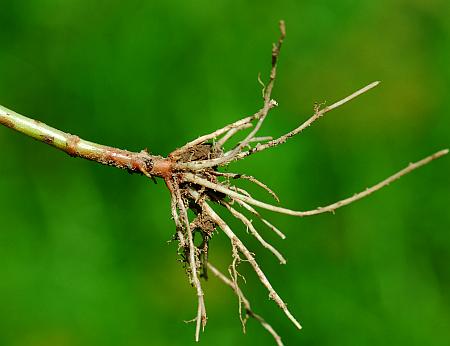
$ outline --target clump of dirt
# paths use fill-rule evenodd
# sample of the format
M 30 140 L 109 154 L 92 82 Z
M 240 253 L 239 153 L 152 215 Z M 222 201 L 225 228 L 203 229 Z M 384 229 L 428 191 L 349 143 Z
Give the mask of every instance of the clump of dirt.
M 204 232 L 206 232 L 210 237 L 212 234 L 216 229 L 216 224 L 209 215 L 206 214 L 202 212 L 198 214 L 197 214 L 196 218 L 193 220 L 191 226 L 193 230 L 195 229 L 199 229 Z
M 187 162 L 197 161 L 204 160 L 212 159 L 220 157 L 223 153 L 221 149 L 217 147 L 210 143 L 203 143 L 186 149 L 186 150 L 178 154 L 176 158 L 175 157 L 176 161 Z

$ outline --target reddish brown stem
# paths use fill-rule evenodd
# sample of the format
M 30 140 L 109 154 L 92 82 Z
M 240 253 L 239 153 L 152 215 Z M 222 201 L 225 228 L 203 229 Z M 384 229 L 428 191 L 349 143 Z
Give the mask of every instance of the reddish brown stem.
M 127 170 L 132 173 L 140 173 L 149 176 L 155 176 L 165 178 L 171 175 L 172 169 L 172 161 L 160 156 L 151 155 L 145 150 L 138 152 L 133 152 L 99 144 L 84 140 L 75 135 L 72 135 L 56 129 L 41 122 L 21 115 L 0 105 L 0 124 L 38 140 L 58 149 L 68 154 L 73 157 L 79 157 L 107 165 Z

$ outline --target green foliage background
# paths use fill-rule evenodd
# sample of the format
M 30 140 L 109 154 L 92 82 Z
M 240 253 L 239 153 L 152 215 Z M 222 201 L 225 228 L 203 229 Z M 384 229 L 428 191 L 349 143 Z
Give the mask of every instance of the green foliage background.
M 254 112 L 261 104 L 257 73 L 268 74 L 271 42 L 277 38 L 277 20 L 285 18 L 288 30 L 274 96 L 281 106 L 273 112 L 261 132 L 276 135 L 291 129 L 311 114 L 314 102 L 334 101 L 375 80 L 383 81 L 380 87 L 320 120 L 301 136 L 278 148 L 252 157 L 232 169 L 256 175 L 278 191 L 284 206 L 307 210 L 355 193 L 414 161 L 449 145 L 450 39 L 449 3 L 445 0 L 239 1 L 100 1 L 62 0 L 0 1 L 0 104 L 87 139 L 136 151 L 148 146 L 151 152 L 164 155 L 194 137 Z M 156 186 L 145 178 L 70 157 L 5 128 L 0 129 L 0 346 L 193 345 L 194 326 L 182 323 L 194 317 L 196 300 L 176 256 L 176 245 L 167 243 L 173 233 L 168 194 L 161 181 Z M 365 200 L 332 214 L 302 219 L 270 214 L 270 219 L 289 235 L 284 242 L 264 231 L 289 260 L 283 268 L 234 222 L 235 229 L 247 242 L 271 280 L 305 328 L 299 334 L 273 303 L 245 263 L 240 267 L 248 281 L 243 286 L 254 306 L 279 331 L 287 345 L 450 345 L 450 268 L 449 157 L 412 174 Z M 237 302 L 231 291 L 212 278 L 205 284 L 209 321 L 200 343 L 206 345 L 274 344 L 270 336 L 254 321 L 249 322 L 247 335 L 242 334 L 237 315 Z M 221 233 L 212 240 L 212 260 L 223 269 L 230 263 L 230 246 Z

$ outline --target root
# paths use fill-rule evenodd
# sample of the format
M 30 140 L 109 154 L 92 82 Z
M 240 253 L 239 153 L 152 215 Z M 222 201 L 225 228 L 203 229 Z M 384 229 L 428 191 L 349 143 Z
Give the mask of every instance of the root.
M 286 264 L 286 261 L 284 257 L 271 245 L 264 240 L 255 228 L 250 220 L 236 210 L 227 203 L 226 202 L 222 202 L 222 206 L 223 205 L 229 210 L 231 214 L 239 220 L 247 227 L 250 232 L 261 244 L 264 247 L 273 253 L 274 256 L 277 257 L 281 264 Z
M 217 278 L 218 278 L 228 286 L 233 289 L 234 292 L 238 298 L 239 302 L 243 305 L 247 316 L 251 317 L 257 320 L 273 337 L 275 341 L 278 346 L 283 346 L 281 338 L 271 325 L 266 322 L 261 316 L 255 313 L 252 309 L 249 301 L 244 295 L 239 286 L 229 279 L 215 267 L 209 262 L 208 267 Z
M 206 310 L 204 300 L 204 295 L 197 270 L 199 266 L 198 261 L 196 248 L 194 245 L 192 232 L 189 221 L 186 208 L 182 197 L 179 189 L 175 181 L 174 187 L 175 193 L 178 205 L 187 234 L 188 242 L 187 246 L 189 250 L 188 253 L 189 259 L 189 263 L 191 275 L 190 274 L 191 281 L 197 292 L 198 302 L 198 308 L 196 320 L 196 326 L 195 339 L 198 343 L 199 340 L 200 328 L 202 325 L 203 331 L 207 321 Z
M 433 160 L 440 158 L 448 153 L 448 149 L 444 149 L 424 158 L 421 160 L 414 163 L 410 163 L 408 166 L 389 177 L 371 187 L 367 188 L 363 191 L 355 194 L 352 196 L 329 205 L 306 211 L 297 211 L 281 207 L 271 205 L 260 201 L 253 198 L 236 192 L 218 183 L 214 183 L 190 173 L 184 174 L 184 181 L 198 185 L 227 195 L 231 198 L 245 202 L 249 204 L 275 212 L 299 217 L 310 216 L 328 212 L 333 212 L 337 209 L 357 201 L 388 185 L 403 176 L 427 164 Z
M 250 304 L 237 283 L 241 277 L 237 269 L 241 261 L 247 261 L 272 299 L 298 329 L 302 328 L 273 287 L 250 251 L 228 225 L 210 205 L 214 203 L 224 208 L 235 218 L 240 221 L 250 234 L 279 260 L 281 264 L 285 264 L 286 260 L 279 251 L 266 241 L 249 218 L 235 207 L 240 207 L 258 219 L 284 240 L 285 235 L 259 213 L 255 208 L 261 208 L 278 213 L 301 217 L 331 212 L 365 197 L 418 168 L 448 153 L 448 150 L 442 150 L 406 167 L 375 185 L 350 197 L 323 207 L 305 211 L 297 211 L 266 203 L 255 198 L 245 189 L 239 186 L 240 180 L 246 180 L 263 189 L 279 204 L 279 198 L 266 184 L 250 175 L 224 172 L 219 170 L 234 161 L 243 159 L 257 152 L 281 145 L 304 130 L 324 115 L 374 88 L 380 82 L 374 82 L 327 107 L 315 106 L 313 115 L 297 128 L 275 139 L 258 136 L 258 132 L 271 109 L 277 106 L 277 102 L 271 98 L 272 91 L 276 77 L 279 54 L 285 35 L 284 22 L 280 22 L 280 36 L 272 51 L 272 63 L 268 83 L 262 83 L 263 107 L 253 115 L 235 122 L 204 136 L 198 138 L 173 151 L 168 158 L 172 164 L 164 172 L 171 172 L 164 176 L 172 198 L 171 206 L 172 214 L 176 227 L 176 238 L 179 242 L 179 249 L 186 266 L 189 279 L 196 290 L 198 299 L 196 322 L 195 341 L 199 340 L 200 329 L 206 325 L 207 317 L 200 277 L 207 279 L 207 268 L 233 290 L 238 298 L 239 317 L 245 334 L 246 324 L 249 317 L 256 319 L 273 337 L 277 345 L 282 345 L 281 338 L 265 320 L 251 310 Z M 229 267 L 229 279 L 208 262 L 208 243 L 212 235 L 219 228 L 230 240 L 232 251 L 232 261 Z M 235 135 L 247 129 L 251 129 L 244 139 L 238 142 L 227 151 L 223 147 L 229 144 Z M 200 234 L 203 241 L 197 248 L 194 243 L 194 232 Z M 195 220 L 189 222 L 187 209 L 191 209 L 196 216 Z M 147 176 L 152 176 L 151 172 L 144 172 Z
M 225 173 L 214 171 L 213 174 L 217 176 L 220 176 L 235 179 L 242 179 L 247 180 L 266 190 L 277 202 L 280 202 L 280 200 L 276 193 L 266 185 L 257 179 L 252 176 L 244 175 L 246 174 Z
M 274 289 L 261 269 L 251 253 L 234 233 L 222 218 L 220 218 L 216 212 L 203 200 L 200 205 L 203 211 L 209 215 L 214 222 L 218 225 L 231 241 L 232 245 L 237 247 L 237 248 L 244 256 L 253 268 L 260 281 L 267 289 L 269 293 L 269 298 L 275 301 L 275 302 L 298 329 L 301 329 L 301 325 L 294 317 L 287 308 L 287 306 Z M 194 190 L 189 190 L 189 191 L 194 199 L 198 198 L 198 193 Z
M 287 237 L 280 230 L 268 221 L 261 216 L 253 207 L 246 203 L 242 201 L 238 200 L 232 200 L 234 201 L 250 212 L 257 217 L 269 228 L 278 235 L 281 239 L 285 239 Z

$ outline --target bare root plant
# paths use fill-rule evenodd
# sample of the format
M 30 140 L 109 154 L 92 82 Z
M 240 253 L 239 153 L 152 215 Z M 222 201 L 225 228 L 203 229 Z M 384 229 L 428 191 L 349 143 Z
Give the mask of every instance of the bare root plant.
M 245 159 L 249 156 L 280 145 L 303 131 L 319 118 L 377 86 L 380 82 L 374 82 L 356 91 L 350 95 L 326 107 L 316 106 L 311 117 L 295 129 L 277 138 L 258 136 L 259 131 L 270 110 L 277 106 L 277 102 L 271 97 L 276 78 L 279 55 L 286 34 L 285 25 L 281 20 L 279 40 L 272 47 L 270 74 L 265 84 L 258 78 L 262 86 L 263 107 L 254 114 L 196 139 L 175 150 L 166 157 L 151 155 L 146 151 L 132 152 L 85 141 L 74 135 L 68 134 L 0 106 L 0 123 L 59 149 L 75 157 L 79 157 L 144 175 L 151 179 L 163 178 L 171 195 L 171 211 L 176 230 L 173 238 L 178 242 L 178 250 L 185 265 L 187 276 L 197 295 L 198 305 L 195 321 L 195 340 L 199 341 L 200 331 L 204 329 L 207 322 L 207 315 L 201 279 L 206 278 L 208 270 L 232 289 L 237 297 L 239 305 L 239 315 L 244 331 L 247 320 L 253 317 L 271 334 L 278 345 L 283 345 L 280 336 L 263 318 L 254 312 L 239 285 L 238 265 L 243 261 L 248 262 L 267 291 L 269 296 L 297 328 L 302 329 L 300 324 L 271 284 L 250 250 L 228 224 L 210 205 L 217 204 L 239 221 L 253 236 L 283 264 L 287 262 L 279 251 L 266 241 L 253 223 L 249 215 L 258 219 L 272 231 L 284 239 L 284 234 L 262 216 L 255 207 L 278 213 L 301 217 L 330 212 L 363 198 L 416 169 L 448 153 L 448 149 L 442 150 L 414 163 L 367 189 L 335 203 L 307 211 L 298 211 L 267 203 L 254 198 L 245 190 L 238 185 L 239 181 L 246 180 L 265 190 L 278 203 L 278 196 L 264 183 L 249 175 L 237 173 L 222 172 L 221 169 L 235 161 Z M 231 262 L 226 275 L 208 261 L 209 241 L 219 229 L 228 237 L 231 245 Z M 233 137 L 244 130 L 250 130 L 244 139 L 233 145 L 228 145 Z M 195 217 L 189 218 L 188 210 L 192 211 Z M 200 237 L 200 245 L 196 242 L 195 237 Z

